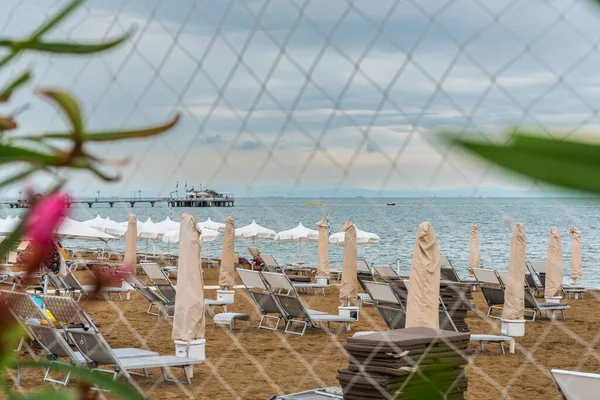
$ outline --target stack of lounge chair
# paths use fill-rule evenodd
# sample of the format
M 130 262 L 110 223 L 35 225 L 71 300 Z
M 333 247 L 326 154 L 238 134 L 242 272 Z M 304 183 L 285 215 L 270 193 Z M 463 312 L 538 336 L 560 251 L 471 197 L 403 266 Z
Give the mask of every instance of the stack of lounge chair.
M 471 284 L 461 283 L 450 281 L 440 281 L 440 302 L 447 310 L 458 332 L 470 332 L 466 321 L 467 313 L 471 308 L 472 291 Z
M 469 334 L 445 331 L 428 328 L 408 328 L 376 333 L 350 338 L 344 347 L 349 354 L 350 361 L 348 367 L 338 371 L 337 376 L 344 393 L 344 399 L 387 399 L 391 398 L 412 399 L 463 399 L 467 388 L 467 380 L 463 367 L 468 361 L 467 357 L 469 340 Z

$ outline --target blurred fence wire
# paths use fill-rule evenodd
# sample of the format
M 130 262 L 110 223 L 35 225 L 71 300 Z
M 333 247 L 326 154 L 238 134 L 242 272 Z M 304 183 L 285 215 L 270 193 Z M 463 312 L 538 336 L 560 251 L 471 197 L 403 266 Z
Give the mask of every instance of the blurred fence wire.
M 167 135 L 131 144 L 96 145 L 96 150 L 110 158 L 132 155 L 132 162 L 123 172 L 124 180 L 109 187 L 74 173 L 68 184 L 81 196 L 94 196 L 98 188 L 123 197 L 138 189 L 167 196 L 177 182 L 192 181 L 241 196 L 312 196 L 372 194 L 399 194 L 417 197 L 448 193 L 467 196 L 496 195 L 498 186 L 513 194 L 547 194 L 548 188 L 526 180 L 511 179 L 436 140 L 435 131 L 441 127 L 493 141 L 511 125 L 521 125 L 549 136 L 593 138 L 599 125 L 600 12 L 592 1 L 574 0 L 546 1 L 537 0 L 357 1 L 308 1 L 94 0 L 86 2 L 70 21 L 63 24 L 51 35 L 72 40 L 110 39 L 133 29 L 133 39 L 106 56 L 63 57 L 27 54 L 19 57 L 9 74 L 28 66 L 33 69 L 35 86 L 56 86 L 72 90 L 82 102 L 89 127 L 120 128 L 161 122 L 178 110 L 184 115 L 177 127 Z M 27 0 L 4 0 L 0 17 L 0 36 L 17 37 L 24 35 L 63 5 L 65 1 Z M 28 92 L 13 99 L 15 107 L 28 104 L 19 131 L 27 133 L 53 131 L 63 124 L 56 112 Z M 312 373 L 308 362 L 281 336 L 284 346 L 301 361 L 298 365 Z M 233 397 L 245 395 L 223 379 L 222 384 Z M 276 393 L 279 388 L 266 371 L 262 376 Z M 333 335 L 327 345 L 339 350 L 341 345 Z M 250 359 L 256 369 L 264 368 L 259 359 Z M 233 338 L 238 350 L 244 351 L 244 343 Z M 189 396 L 198 392 L 179 386 Z M 0 73 L 0 82 L 10 76 Z

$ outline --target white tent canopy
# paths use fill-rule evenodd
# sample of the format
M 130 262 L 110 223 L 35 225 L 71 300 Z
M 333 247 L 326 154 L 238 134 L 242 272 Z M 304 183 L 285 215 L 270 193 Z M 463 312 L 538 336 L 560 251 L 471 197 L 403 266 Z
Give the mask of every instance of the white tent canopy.
M 162 238 L 162 241 L 166 243 L 175 243 L 179 242 L 179 236 L 180 232 L 179 228 L 174 230 L 171 230 L 165 233 Z M 200 236 L 200 240 L 205 242 L 212 241 L 216 240 L 220 233 L 217 231 L 209 229 L 201 229 L 202 232 Z
M 276 232 L 270 229 L 268 229 L 257 224 L 254 219 L 251 224 L 235 229 L 235 235 L 236 237 L 256 239 L 257 238 L 264 239 L 268 239 L 272 238 L 276 236 Z
M 166 217 L 166 219 L 160 222 L 154 224 L 154 228 L 158 231 L 159 234 L 163 235 L 167 233 L 169 231 L 175 230 L 179 230 L 180 224 L 179 222 L 173 221 L 170 217 Z
M 115 221 L 111 220 L 109 217 L 103 218 L 97 215 L 94 219 L 83 221 L 83 223 L 95 229 L 100 230 L 114 236 L 123 236 L 127 230 L 126 226 L 124 226 Z
M 154 239 L 161 235 L 150 217 L 144 222 L 137 221 L 137 230 L 138 238 Z M 118 224 L 126 228 L 128 224 L 128 220 L 124 222 L 121 222 Z
M 101 240 L 105 241 L 115 239 L 115 237 L 97 229 L 93 228 L 82 222 L 76 221 L 66 216 L 65 218 L 56 231 L 55 234 L 60 237 L 70 239 L 93 240 Z M 8 236 L 14 231 L 19 223 L 19 221 L 15 219 L 8 221 L 0 221 L 0 236 Z M 31 223 L 35 223 L 35 221 L 31 221 Z
M 209 216 L 206 221 L 200 222 L 199 221 L 198 226 L 201 230 L 206 229 L 215 230 L 220 232 L 224 232 L 225 230 L 225 226 L 227 226 L 223 223 L 213 221 Z
M 56 234 L 65 238 L 76 239 L 108 240 L 115 239 L 115 237 L 99 230 L 91 227 L 82 222 L 76 221 L 68 217 L 66 217 L 56 231 Z
M 380 241 L 380 237 L 373 233 L 366 232 L 361 230 L 356 227 L 356 244 L 375 244 Z M 333 234 L 329 238 L 329 243 L 334 244 L 344 244 L 344 231 Z
M 302 223 L 299 223 L 297 227 L 277 233 L 273 239 L 281 243 L 300 242 L 314 241 L 315 242 L 318 240 L 319 234 L 317 230 L 313 230 L 305 227 Z
M 297 242 L 300 244 L 298 253 L 300 261 L 302 260 L 302 243 L 308 242 L 310 241 L 314 242 L 318 241 L 319 235 L 318 231 L 307 228 L 300 222 L 297 227 L 277 233 L 274 238 L 275 241 L 282 243 L 286 243 Z

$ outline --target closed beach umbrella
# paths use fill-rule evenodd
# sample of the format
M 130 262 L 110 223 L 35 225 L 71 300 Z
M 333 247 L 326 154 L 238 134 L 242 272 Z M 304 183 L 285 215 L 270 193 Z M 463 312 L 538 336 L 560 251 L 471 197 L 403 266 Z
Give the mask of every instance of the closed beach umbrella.
M 468 270 L 468 276 L 474 276 L 473 268 L 480 268 L 480 261 L 479 238 L 478 225 L 474 223 L 471 227 L 470 240 L 470 248 Z
M 577 227 L 573 227 L 569 230 L 572 236 L 572 245 L 571 268 L 571 278 L 574 283 L 578 280 L 582 280 L 582 262 L 581 239 L 581 233 Z
M 251 224 L 235 229 L 235 237 L 247 238 L 251 238 L 253 241 L 257 238 L 264 239 L 270 239 L 276 237 L 276 232 L 270 229 L 261 226 L 257 224 L 254 219 Z
M 546 263 L 546 269 L 545 292 L 544 294 L 546 298 L 553 297 L 560 297 L 562 292 L 563 268 L 563 257 L 560 232 L 557 227 L 552 227 L 550 231 L 548 247 L 548 253 Z
M 357 287 L 357 256 L 356 233 L 356 226 L 349 221 L 347 221 L 343 228 L 345 236 L 344 242 L 343 257 L 342 279 L 340 289 L 339 299 L 342 306 L 351 305 L 355 305 L 358 298 Z
M 355 229 L 356 235 L 356 244 L 375 244 L 380 241 L 380 237 L 373 233 L 366 232 L 357 228 Z M 344 231 L 333 234 L 329 238 L 329 243 L 334 244 L 344 244 Z
M 229 216 L 226 221 L 226 226 L 224 234 L 221 260 L 219 278 L 218 284 L 222 289 L 227 290 L 232 288 L 234 284 L 234 276 L 235 254 L 234 256 L 235 248 L 235 225 L 233 217 Z
M 201 233 L 198 228 L 195 217 L 187 213 L 182 213 L 180 235 L 178 277 L 172 335 L 172 339 L 186 341 L 205 338 L 205 309 L 203 291 L 203 280 L 200 255 L 201 247 L 199 238 Z
M 275 241 L 282 243 L 288 243 L 295 242 L 299 243 L 299 257 L 302 261 L 302 243 L 311 241 L 313 242 L 318 240 L 319 236 L 319 232 L 305 227 L 300 222 L 297 227 L 277 233 L 274 238 Z
M 328 239 L 329 229 L 328 224 L 326 218 L 324 218 L 316 224 L 318 227 L 318 250 L 317 277 L 329 277 L 329 267 L 328 244 Z
M 505 291 L 505 295 L 504 306 L 502 316 L 502 320 L 523 320 L 524 316 L 524 290 L 525 274 L 526 252 L 526 238 L 523 223 L 516 223 L 513 229 L 510 247 L 508 270 L 508 280 Z
M 127 230 L 125 236 L 125 248 L 124 265 L 130 272 L 135 274 L 137 265 L 137 218 L 135 214 L 130 214 L 129 216 Z
M 439 303 L 440 281 L 440 256 L 439 249 L 433 227 L 429 222 L 422 222 L 419 227 L 413 254 L 409 281 L 411 286 L 408 291 L 406 320 L 405 328 L 420 327 L 439 329 Z
M 220 232 L 224 232 L 226 227 L 226 224 L 213 221 L 209 216 L 208 219 L 205 221 L 198 223 L 198 225 L 201 230 L 206 229 L 216 230 Z

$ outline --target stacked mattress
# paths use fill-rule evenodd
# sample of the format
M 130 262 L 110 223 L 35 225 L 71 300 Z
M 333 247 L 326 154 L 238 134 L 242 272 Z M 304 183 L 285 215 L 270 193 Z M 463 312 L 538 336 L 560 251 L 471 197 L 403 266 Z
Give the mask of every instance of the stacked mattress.
M 338 371 L 337 377 L 343 390 L 344 399 L 463 399 L 467 388 L 467 380 L 463 367 L 467 363 L 468 347 L 470 335 L 466 333 L 461 333 L 425 328 L 407 328 L 376 333 L 350 338 L 344 347 L 348 353 L 350 361 L 348 367 Z

